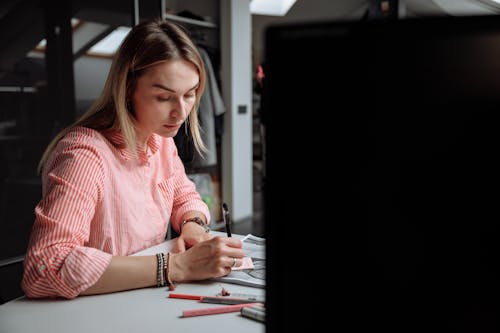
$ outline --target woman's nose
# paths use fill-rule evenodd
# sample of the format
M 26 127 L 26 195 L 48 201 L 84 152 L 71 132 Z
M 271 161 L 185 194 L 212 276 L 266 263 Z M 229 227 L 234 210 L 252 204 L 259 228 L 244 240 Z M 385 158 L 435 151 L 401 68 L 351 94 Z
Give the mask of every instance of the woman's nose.
M 178 118 L 185 118 L 186 114 L 186 105 L 185 100 L 184 102 L 182 98 L 176 98 L 174 102 L 174 107 L 172 111 L 173 111 Z

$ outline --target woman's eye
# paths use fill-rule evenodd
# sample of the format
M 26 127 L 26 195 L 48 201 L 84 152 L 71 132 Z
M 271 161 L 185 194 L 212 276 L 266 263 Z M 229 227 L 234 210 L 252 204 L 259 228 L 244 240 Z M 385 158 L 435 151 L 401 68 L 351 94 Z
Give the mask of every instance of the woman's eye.
M 171 97 L 157 97 L 157 99 L 159 102 L 163 102 L 170 101 L 171 99 Z
M 186 100 L 187 99 L 191 99 L 196 97 L 196 94 L 194 93 L 189 94 L 185 95 Z

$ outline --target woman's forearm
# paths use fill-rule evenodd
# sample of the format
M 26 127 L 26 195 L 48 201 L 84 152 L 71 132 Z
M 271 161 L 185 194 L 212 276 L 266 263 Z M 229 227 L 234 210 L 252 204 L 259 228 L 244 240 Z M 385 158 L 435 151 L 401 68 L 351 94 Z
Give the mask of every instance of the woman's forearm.
M 81 295 L 86 295 L 99 294 L 149 287 L 157 285 L 156 279 L 157 269 L 157 261 L 156 256 L 113 256 L 109 265 L 102 275 L 94 285 L 81 293 Z

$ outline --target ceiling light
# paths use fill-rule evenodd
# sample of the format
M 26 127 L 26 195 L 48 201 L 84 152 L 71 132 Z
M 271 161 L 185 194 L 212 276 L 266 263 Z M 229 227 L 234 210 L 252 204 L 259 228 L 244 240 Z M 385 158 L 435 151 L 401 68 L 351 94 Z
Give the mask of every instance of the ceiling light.
M 106 37 L 89 49 L 88 53 L 94 53 L 108 55 L 113 55 L 117 50 L 123 40 L 131 29 L 130 27 L 119 27 L 116 29 Z
M 278 16 L 285 16 L 286 14 L 296 1 L 297 0 L 252 0 L 250 3 L 250 12 L 253 14 L 263 15 Z

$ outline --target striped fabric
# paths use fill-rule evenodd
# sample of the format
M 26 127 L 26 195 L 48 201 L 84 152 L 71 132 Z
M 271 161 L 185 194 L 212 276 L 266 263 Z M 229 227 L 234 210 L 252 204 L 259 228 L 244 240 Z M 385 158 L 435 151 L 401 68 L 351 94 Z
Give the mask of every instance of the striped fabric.
M 178 231 L 181 218 L 187 211 L 194 210 L 203 212 L 208 220 L 210 215 L 207 207 L 186 175 L 172 138 L 163 138 L 153 134 L 149 141 L 147 152 L 141 152 L 137 159 L 124 146 L 123 137 L 118 133 L 105 137 L 95 130 L 79 127 L 70 132 L 57 146 L 46 164 L 42 175 L 43 187 L 43 197 L 35 209 L 36 217 L 24 263 L 23 289 L 27 297 L 57 297 L 74 298 L 94 284 L 106 269 L 113 255 L 128 255 L 164 241 L 169 221 L 174 229 Z

